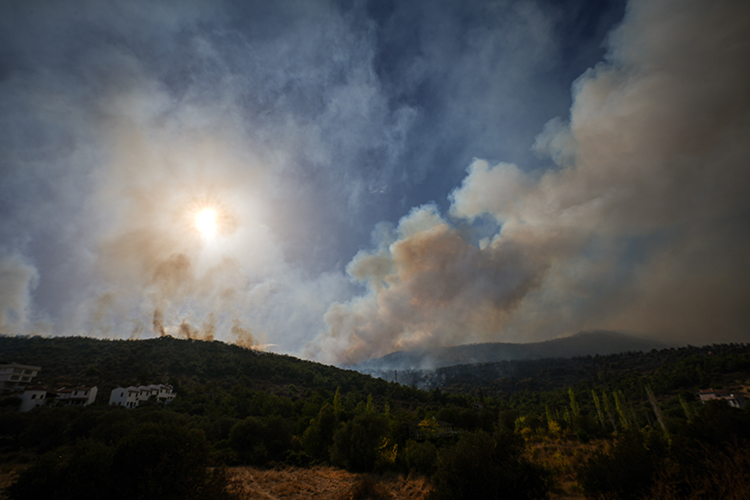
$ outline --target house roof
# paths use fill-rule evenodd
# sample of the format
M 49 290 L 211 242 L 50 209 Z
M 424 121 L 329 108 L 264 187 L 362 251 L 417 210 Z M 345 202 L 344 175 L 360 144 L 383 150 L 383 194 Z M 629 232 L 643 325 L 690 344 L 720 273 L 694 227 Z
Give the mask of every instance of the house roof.
M 0 364 L 0 370 L 8 368 L 19 368 L 32 370 L 41 371 L 41 367 L 36 366 L 19 364 L 14 362 L 10 362 L 12 363 Z
M 47 392 L 47 390 L 45 387 L 38 385 L 35 385 L 31 386 L 27 386 L 25 390 L 25 392 L 34 391 L 43 391 Z

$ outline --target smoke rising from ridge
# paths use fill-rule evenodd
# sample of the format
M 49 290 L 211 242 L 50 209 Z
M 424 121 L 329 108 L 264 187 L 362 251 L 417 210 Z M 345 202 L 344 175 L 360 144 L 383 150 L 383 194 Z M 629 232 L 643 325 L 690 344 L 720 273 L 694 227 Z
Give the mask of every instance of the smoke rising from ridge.
M 30 326 L 31 295 L 39 279 L 38 273 L 35 267 L 27 262 L 20 255 L 7 253 L 0 248 L 0 290 L 0 332 L 13 328 L 24 329 Z
M 592 327 L 634 331 L 684 341 L 747 339 L 750 266 L 749 183 L 750 133 L 750 6 L 740 2 L 665 2 L 631 1 L 622 24 L 610 34 L 607 59 L 576 80 L 569 124 L 553 119 L 537 138 L 536 149 L 556 161 L 557 167 L 543 173 L 527 173 L 515 165 L 474 160 L 462 185 L 451 194 L 450 220 L 442 218 L 433 207 L 421 207 L 402 219 L 395 234 L 382 240 L 377 250 L 360 253 L 347 268 L 352 279 L 367 283 L 368 293 L 349 302 L 334 304 L 326 315 L 328 329 L 311 350 L 324 359 L 350 363 L 417 345 L 447 345 L 492 340 L 537 340 Z M 456 229 L 459 223 L 490 215 L 502 229 L 485 241 L 473 242 Z
M 622 0 L 547 2 L 532 0 L 370 2 L 221 0 L 180 2 L 39 0 L 0 4 L 0 332 L 133 338 L 169 335 L 237 342 L 337 363 L 351 362 L 403 348 L 485 341 L 532 341 L 588 329 L 626 330 L 688 342 L 748 340 L 748 213 L 748 8 L 741 2 L 632 1 L 624 14 Z M 208 207 L 216 213 L 217 231 L 196 231 L 196 215 Z

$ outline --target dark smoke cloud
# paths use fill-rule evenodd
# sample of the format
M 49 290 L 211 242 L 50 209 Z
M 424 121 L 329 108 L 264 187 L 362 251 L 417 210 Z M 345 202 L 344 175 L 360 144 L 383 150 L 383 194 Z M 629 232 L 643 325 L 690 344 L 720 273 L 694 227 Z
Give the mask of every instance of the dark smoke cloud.
M 360 253 L 347 268 L 351 278 L 367 283 L 368 293 L 349 302 L 334 304 L 326 315 L 328 329 L 311 350 L 323 359 L 349 363 L 416 345 L 447 345 L 485 340 L 537 340 L 593 327 L 633 331 L 684 342 L 746 341 L 750 314 L 750 238 L 749 229 L 750 133 L 750 6 L 742 2 L 674 2 L 632 1 L 620 26 L 610 34 L 607 59 L 577 79 L 568 123 L 552 119 L 537 138 L 536 151 L 553 159 L 557 166 L 543 173 L 530 173 L 512 164 L 474 160 L 461 187 L 452 192 L 450 213 L 455 224 L 491 216 L 501 229 L 489 238 L 475 243 L 430 206 L 415 210 L 402 220 L 395 234 L 382 240 L 377 250 Z

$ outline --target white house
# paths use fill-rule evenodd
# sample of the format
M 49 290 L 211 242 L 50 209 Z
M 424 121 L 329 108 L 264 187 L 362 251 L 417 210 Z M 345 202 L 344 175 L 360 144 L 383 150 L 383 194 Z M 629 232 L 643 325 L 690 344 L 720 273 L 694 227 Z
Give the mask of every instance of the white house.
M 47 390 L 41 386 L 29 386 L 21 395 L 21 403 L 19 411 L 24 412 L 29 411 L 34 408 L 44 405 L 49 400 Z
M 742 396 L 733 394 L 728 394 L 724 391 L 720 390 L 708 389 L 699 391 L 699 398 L 704 405 L 707 401 L 719 399 L 725 400 L 729 405 L 736 408 L 740 408 L 744 407 L 744 399 Z
M 151 384 L 153 385 L 135 387 L 131 386 L 126 388 L 118 387 L 111 392 L 109 403 L 110 405 L 121 406 L 128 408 L 135 408 L 142 402 L 144 402 L 152 398 L 159 403 L 166 404 L 172 401 L 175 397 L 172 386 L 164 384 Z
M 5 392 L 11 392 L 24 389 L 38 373 L 41 369 L 40 367 L 13 363 L 0 365 L 0 393 Z
M 56 403 L 65 406 L 86 406 L 91 404 L 95 401 L 98 391 L 98 387 L 94 386 L 92 387 L 63 388 L 57 391 Z
M 153 384 L 148 386 L 150 397 L 154 397 L 156 401 L 162 404 L 167 404 L 171 402 L 174 398 L 176 396 L 173 391 L 173 387 L 171 385 L 163 384 Z
M 112 390 L 109 402 L 110 405 L 121 406 L 128 408 L 133 408 L 139 405 L 139 388 L 131 386 L 126 388 L 119 387 L 113 390 Z

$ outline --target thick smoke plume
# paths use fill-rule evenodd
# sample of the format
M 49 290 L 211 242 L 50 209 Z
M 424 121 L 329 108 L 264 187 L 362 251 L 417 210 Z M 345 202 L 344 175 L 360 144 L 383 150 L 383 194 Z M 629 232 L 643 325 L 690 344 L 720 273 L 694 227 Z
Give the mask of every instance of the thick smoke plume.
M 583 74 L 573 86 L 574 100 L 568 121 L 552 120 L 537 138 L 536 151 L 553 159 L 557 166 L 543 173 L 529 172 L 511 164 L 475 160 L 462 184 L 451 196 L 450 220 L 440 216 L 434 206 L 421 207 L 402 219 L 395 232 L 378 231 L 378 248 L 358 254 L 348 267 L 351 278 L 367 285 L 367 294 L 348 302 L 333 304 L 326 316 L 328 329 L 310 351 L 324 360 L 349 363 L 416 345 L 443 345 L 491 340 L 538 340 L 593 327 L 633 331 L 685 342 L 746 340 L 750 318 L 750 197 L 746 194 L 750 183 L 750 26 L 750 4 L 745 2 L 659 1 L 631 1 L 622 24 L 609 35 L 607 60 Z M 459 227 L 489 215 L 501 229 L 487 240 L 474 241 Z
M 31 295 L 38 281 L 38 273 L 35 267 L 27 262 L 20 255 L 7 253 L 0 248 L 0 293 L 0 333 L 9 333 L 28 328 L 32 320 L 30 316 L 31 308 Z

